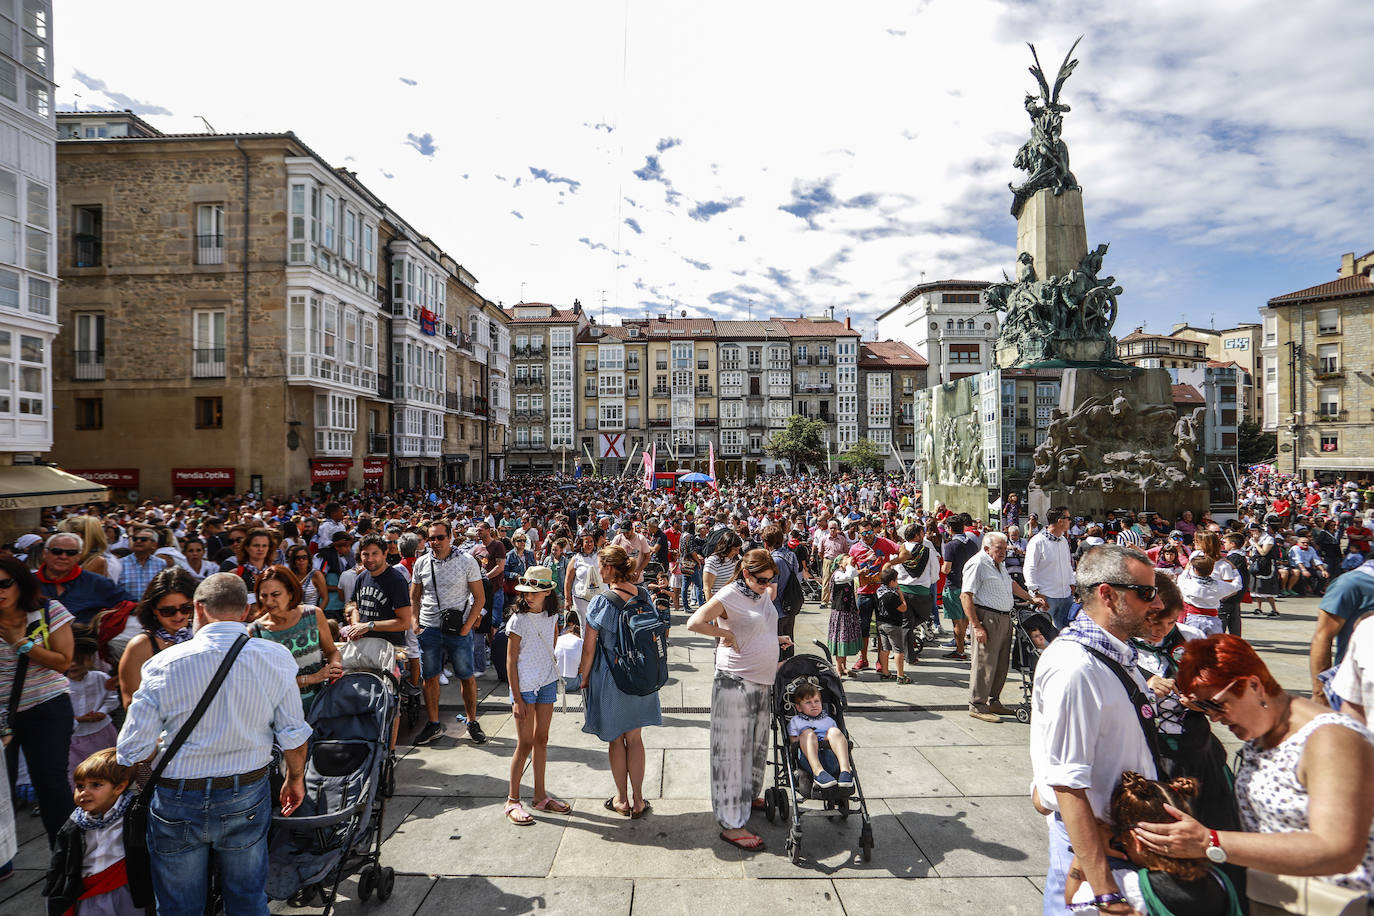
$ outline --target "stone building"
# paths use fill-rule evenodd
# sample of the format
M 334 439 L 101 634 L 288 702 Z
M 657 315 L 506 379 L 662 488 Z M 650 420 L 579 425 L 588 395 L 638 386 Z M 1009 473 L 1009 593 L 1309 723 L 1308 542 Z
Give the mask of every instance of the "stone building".
M 997 315 L 984 312 L 986 301 L 983 292 L 989 284 L 983 281 L 943 280 L 918 284 L 902 295 L 896 304 L 878 317 L 877 334 L 878 338 L 899 340 L 907 344 L 928 361 L 929 384 L 941 384 L 991 369 L 996 364 L 994 351 L 999 329 Z
M 843 322 L 832 318 L 818 317 L 779 320 L 791 341 L 793 353 L 794 413 L 824 421 L 827 425 L 827 442 L 834 442 L 836 454 L 846 450 L 859 439 L 859 395 L 858 346 L 860 335 L 847 317 Z M 769 414 L 770 428 L 777 418 Z M 833 425 L 834 437 L 828 435 Z
M 860 343 L 858 360 L 860 435 L 878 445 L 886 455 L 888 471 L 908 468 L 915 459 L 915 392 L 926 388 L 927 361 L 910 346 L 899 341 L 867 341 Z
M 793 374 L 790 339 L 781 320 L 771 319 L 758 321 L 716 320 L 718 364 L 719 444 L 717 456 L 731 472 L 745 473 L 750 465 L 771 469 L 775 463 L 762 452 L 778 413 L 789 417 L 792 411 Z
M 1000 370 L 1000 432 L 1001 482 L 1003 494 L 1017 493 L 1024 507 L 1029 505 L 1029 485 L 1034 465 L 1033 457 L 1036 448 L 1045 440 L 1054 410 L 1060 406 L 1063 369 L 1008 368 Z
M 645 342 L 646 387 L 651 376 L 653 383 L 648 392 L 646 415 L 650 444 L 656 446 L 658 459 L 673 462 L 660 467 L 689 467 L 694 459 L 707 459 L 710 445 L 719 441 L 716 437 L 719 413 L 716 401 L 717 341 L 715 323 L 712 319 L 690 318 L 671 318 L 661 315 L 652 319 L 624 319 L 622 325 Z
M 1201 328 L 1186 324 L 1175 324 L 1169 336 L 1196 341 L 1205 345 L 1209 367 L 1213 363 L 1234 365 L 1238 371 L 1237 411 L 1239 420 L 1263 421 L 1262 414 L 1263 399 L 1260 395 L 1258 386 L 1262 370 L 1261 347 L 1261 323 L 1249 322 L 1222 329 Z
M 86 138 L 86 114 L 73 114 L 58 146 L 60 271 L 66 293 L 55 360 L 55 395 L 67 418 L 55 428 L 54 455 L 67 466 L 103 472 L 117 489 L 159 497 L 196 492 L 334 490 L 363 486 L 429 486 L 448 480 L 443 459 L 451 421 L 463 412 L 447 395 L 465 390 L 472 360 L 449 360 L 462 340 L 450 331 L 448 292 L 458 266 L 347 171 L 332 167 L 292 134 L 149 134 L 146 125 L 132 124 L 121 134 Z
M 1263 354 L 1264 361 L 1265 421 L 1278 433 L 1278 471 L 1325 479 L 1342 476 L 1358 479 L 1374 477 L 1374 371 L 1370 355 L 1374 350 L 1374 250 L 1358 257 L 1352 253 L 1343 254 L 1337 280 L 1271 298 L 1261 312 L 1264 333 Z
M 510 382 L 516 408 L 507 445 L 508 467 L 515 472 L 550 472 L 565 465 L 570 473 L 579 461 L 590 461 L 585 454 L 580 454 L 576 438 L 577 374 L 575 338 L 589 323 L 579 300 L 568 309 L 545 303 L 520 303 L 506 310 L 514 345 Z M 547 417 L 536 416 L 534 410 L 535 403 L 542 403 L 547 411 Z M 520 404 L 525 404 L 525 416 L 520 415 Z

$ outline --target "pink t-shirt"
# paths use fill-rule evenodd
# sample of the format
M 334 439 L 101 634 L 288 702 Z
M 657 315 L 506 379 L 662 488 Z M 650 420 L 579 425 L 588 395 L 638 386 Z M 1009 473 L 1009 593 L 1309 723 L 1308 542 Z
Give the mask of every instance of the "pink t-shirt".
M 735 650 L 722 642 L 716 648 L 716 669 L 728 673 L 755 684 L 773 684 L 779 658 L 776 609 L 765 593 L 754 600 L 742 593 L 739 585 L 733 582 L 719 589 L 714 597 L 725 606 L 726 615 L 716 621 L 718 625 L 733 632 L 739 647 Z

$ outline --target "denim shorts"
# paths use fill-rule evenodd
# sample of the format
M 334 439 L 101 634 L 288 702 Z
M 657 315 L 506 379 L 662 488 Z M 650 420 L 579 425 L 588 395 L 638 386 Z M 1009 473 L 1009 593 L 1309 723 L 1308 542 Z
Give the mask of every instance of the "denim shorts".
M 840 771 L 838 759 L 828 745 L 822 742 L 818 749 L 818 755 L 823 768 L 831 775 L 837 777 Z M 810 763 L 798 745 L 795 749 L 797 763 L 801 771 L 814 778 Z
M 558 694 L 558 683 L 557 679 L 535 690 L 521 691 L 521 698 L 528 704 L 552 704 L 556 702 Z
M 457 679 L 464 680 L 474 677 L 473 637 L 471 631 L 467 636 L 443 634 L 439 626 L 426 626 L 419 634 L 421 666 L 421 677 L 426 680 L 438 677 L 442 672 L 446 655 Z

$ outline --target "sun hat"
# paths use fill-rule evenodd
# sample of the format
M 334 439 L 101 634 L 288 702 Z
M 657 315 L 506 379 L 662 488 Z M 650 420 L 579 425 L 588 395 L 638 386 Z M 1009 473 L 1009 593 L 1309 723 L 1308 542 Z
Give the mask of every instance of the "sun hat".
M 516 592 L 534 593 L 552 590 L 554 586 L 554 573 L 551 568 L 544 566 L 534 566 L 528 568 L 515 587 Z

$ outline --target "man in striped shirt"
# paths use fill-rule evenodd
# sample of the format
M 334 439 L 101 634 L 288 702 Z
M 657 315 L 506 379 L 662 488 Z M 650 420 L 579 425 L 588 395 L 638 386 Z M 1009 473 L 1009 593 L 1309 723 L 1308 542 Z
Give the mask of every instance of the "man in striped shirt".
M 209 708 L 153 788 L 147 837 L 158 914 L 198 915 L 204 913 L 211 848 L 226 913 L 267 916 L 266 885 L 268 860 L 267 837 L 272 808 L 268 770 L 274 740 L 284 751 L 287 773 L 280 795 L 282 814 L 289 815 L 303 800 L 306 741 L 312 731 L 303 718 L 295 660 L 284 646 L 266 639 L 251 639 L 241 650 Z M 192 713 L 231 646 L 246 631 L 247 593 L 243 579 L 232 573 L 217 573 L 201 581 L 194 596 L 197 630 L 193 639 L 159 652 L 144 665 L 141 685 L 134 695 L 117 746 L 118 762 L 127 766 L 152 758 L 162 734 L 174 736 Z

